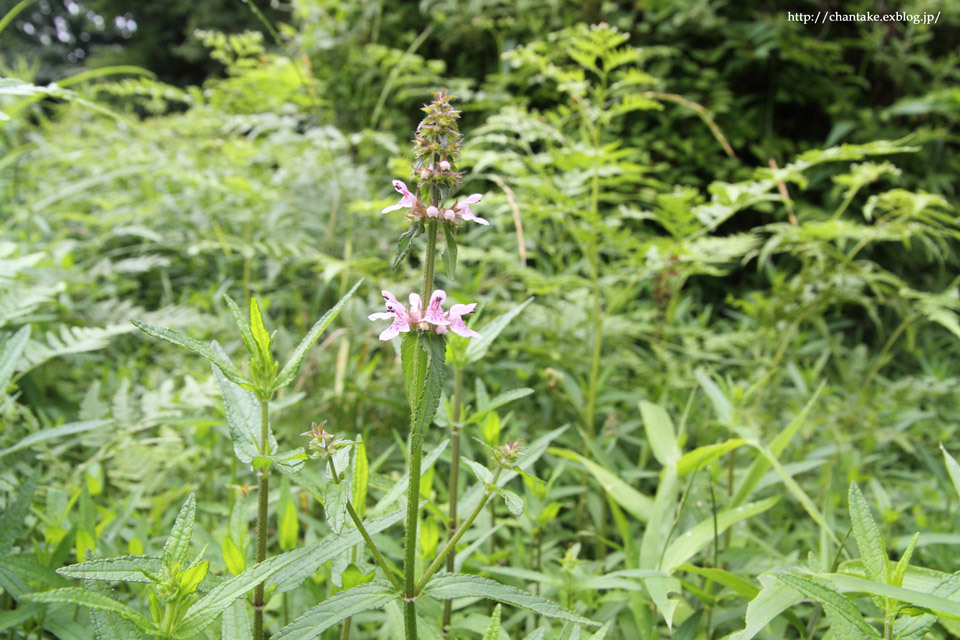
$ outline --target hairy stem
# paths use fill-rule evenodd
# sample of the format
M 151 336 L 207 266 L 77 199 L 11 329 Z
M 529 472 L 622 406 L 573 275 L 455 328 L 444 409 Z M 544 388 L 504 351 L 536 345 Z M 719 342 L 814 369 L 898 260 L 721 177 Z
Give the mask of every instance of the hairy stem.
M 472 524 L 483 508 L 494 491 L 488 487 L 480 501 L 466 520 L 454 536 L 449 540 L 424 573 L 416 587 L 415 593 L 419 594 L 432 576 L 440 567 L 445 559 L 455 548 L 455 546 Z M 502 472 L 503 468 L 499 467 L 495 473 L 492 480 L 491 485 L 495 486 Z
M 409 480 L 404 542 L 404 627 L 406 640 L 418 640 L 415 603 L 416 591 L 416 558 L 422 454 L 422 438 L 413 437 L 413 417 L 417 412 L 413 410 L 411 420 L 411 443 L 408 474 Z M 432 293 L 438 229 L 437 221 L 427 222 L 427 245 L 425 257 L 422 296 L 424 307 L 428 305 Z M 426 355 L 421 352 L 418 345 L 416 352 L 425 370 Z
M 256 536 L 256 560 L 258 564 L 264 562 L 266 558 L 266 549 L 268 510 L 269 467 L 261 467 L 258 471 L 258 510 Z M 255 587 L 254 594 L 254 640 L 262 640 L 264 636 L 263 631 L 264 585 L 262 582 Z M 260 453 L 264 456 L 268 454 L 268 400 L 261 398 L 260 403 L 261 423 L 260 446 Z
M 454 373 L 453 425 L 451 439 L 452 443 L 449 488 L 449 523 L 448 540 L 453 538 L 457 532 L 457 516 L 460 450 L 460 425 L 462 404 L 463 372 L 462 367 L 456 367 Z M 451 621 L 452 615 L 452 601 L 448 600 L 444 602 L 441 630 L 444 634 Z M 448 572 L 454 572 L 455 556 L 449 555 L 446 566 Z

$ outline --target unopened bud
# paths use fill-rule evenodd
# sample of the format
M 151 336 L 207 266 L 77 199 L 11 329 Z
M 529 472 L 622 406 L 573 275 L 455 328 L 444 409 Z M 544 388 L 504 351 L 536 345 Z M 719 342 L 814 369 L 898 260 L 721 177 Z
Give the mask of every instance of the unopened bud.
M 439 162 L 439 166 L 440 170 L 444 171 L 448 171 L 451 169 L 451 165 L 448 161 L 444 160 L 444 161 Z

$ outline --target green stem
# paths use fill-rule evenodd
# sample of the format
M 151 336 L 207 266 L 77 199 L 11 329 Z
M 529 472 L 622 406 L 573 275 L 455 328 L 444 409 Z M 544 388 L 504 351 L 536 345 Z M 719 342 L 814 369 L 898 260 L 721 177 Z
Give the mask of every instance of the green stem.
M 416 588 L 415 593 L 419 594 L 432 576 L 440 567 L 445 559 L 455 548 L 455 546 L 472 524 L 481 511 L 494 491 L 489 486 L 480 501 L 466 520 L 454 536 L 446 543 L 444 547 L 424 573 Z M 504 467 L 499 467 L 495 473 L 490 485 L 495 487 Z
M 453 538 L 457 532 L 457 514 L 460 452 L 460 425 L 462 405 L 463 372 L 462 367 L 454 367 L 454 377 L 453 424 L 451 439 L 452 443 L 449 488 L 449 523 L 448 540 Z M 445 633 L 452 619 L 452 601 L 446 600 L 444 604 L 441 631 Z M 455 568 L 455 556 L 449 555 L 447 561 L 447 571 L 453 573 Z
M 414 411 L 411 417 L 411 441 L 408 476 L 409 480 L 404 542 L 404 627 L 406 640 L 418 640 L 415 603 L 416 593 L 416 566 L 417 532 L 419 516 L 419 504 L 422 456 L 422 438 L 413 437 L 413 421 Z M 424 273 L 422 289 L 422 297 L 424 308 L 428 307 L 433 287 L 434 268 L 436 259 L 436 247 L 438 231 L 438 221 L 429 221 L 427 225 L 427 245 L 424 264 Z M 416 352 L 422 363 L 421 367 L 426 364 L 425 355 L 420 352 L 418 344 Z
M 258 510 L 256 536 L 256 560 L 257 564 L 264 562 L 266 558 L 267 524 L 268 516 L 269 467 L 261 467 L 258 471 Z M 253 605 L 254 611 L 254 640 L 263 640 L 264 583 L 260 582 L 255 588 Z M 260 403 L 261 420 L 260 451 L 261 455 L 268 456 L 268 400 L 261 398 Z

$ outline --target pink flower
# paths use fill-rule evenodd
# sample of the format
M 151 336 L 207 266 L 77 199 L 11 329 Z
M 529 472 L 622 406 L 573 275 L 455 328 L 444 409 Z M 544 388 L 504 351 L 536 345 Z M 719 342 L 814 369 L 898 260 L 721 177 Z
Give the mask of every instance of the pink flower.
M 449 171 L 451 168 L 451 164 L 447 161 L 444 160 L 439 163 L 439 169 L 443 171 Z
M 451 331 L 463 337 L 480 337 L 479 333 L 468 328 L 463 321 L 462 316 L 474 313 L 476 306 L 475 302 L 470 304 L 456 304 L 451 307 L 446 316 Z
M 425 312 L 420 296 L 414 292 L 409 295 L 410 309 L 400 303 L 393 294 L 387 291 L 382 292 L 387 311 L 375 313 L 368 316 L 368 320 L 393 320 L 390 326 L 378 335 L 381 341 L 387 341 L 402 333 L 409 332 L 411 328 L 426 331 L 432 331 L 443 336 L 448 329 L 463 337 L 479 337 L 480 334 L 467 328 L 461 316 L 473 313 L 477 303 L 465 304 L 455 304 L 445 313 L 442 306 L 446 299 L 446 293 L 438 288 L 432 294 Z
M 393 187 L 402 196 L 400 200 L 397 204 L 386 207 L 381 210 L 381 213 L 385 213 L 403 208 L 413 208 L 419 201 L 409 190 L 404 182 L 397 180 L 393 180 Z
M 482 194 L 475 193 L 470 195 L 463 202 L 459 202 L 454 205 L 454 212 L 463 220 L 471 220 L 483 225 L 489 225 L 488 221 L 475 215 L 469 205 L 478 202 L 482 199 Z

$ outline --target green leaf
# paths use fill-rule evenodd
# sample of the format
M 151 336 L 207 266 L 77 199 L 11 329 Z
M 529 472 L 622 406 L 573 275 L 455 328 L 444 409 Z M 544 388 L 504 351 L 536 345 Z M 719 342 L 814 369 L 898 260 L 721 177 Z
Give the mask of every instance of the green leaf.
M 744 629 L 730 636 L 728 640 L 751 640 L 768 626 L 775 618 L 801 600 L 803 596 L 791 587 L 777 579 L 773 574 L 761 574 L 758 578 L 761 583 L 762 588 L 756 597 L 748 603 Z
M 727 427 L 733 427 L 733 406 L 720 388 L 712 378 L 702 369 L 697 369 L 694 373 L 700 385 L 712 403 L 718 422 Z
M 700 567 L 689 564 L 684 564 L 675 568 L 676 571 L 685 571 L 699 575 L 730 589 L 739 595 L 746 598 L 751 599 L 755 598 L 761 591 L 749 581 L 723 569 L 717 568 L 708 568 Z
M 257 299 L 253 296 L 250 300 L 249 313 L 249 323 L 251 334 L 257 345 L 260 357 L 264 363 L 268 363 L 272 362 L 272 356 L 270 352 L 271 341 L 270 336 L 265 327 L 261 311 Z
M 506 489 L 501 489 L 499 493 L 503 498 L 509 512 L 516 517 L 522 517 L 524 510 L 524 500 L 516 493 Z
M 100 428 L 112 424 L 114 420 L 91 420 L 71 423 L 39 431 L 25 437 L 10 447 L 0 450 L 0 458 L 15 452 L 43 442 Z
M 3 512 L 0 516 L 0 556 L 6 556 L 10 551 L 19 534 L 23 532 L 23 524 L 30 509 L 30 504 L 34 495 L 41 472 L 40 468 L 36 468 L 21 484 L 14 500 L 8 502 Z
M 941 443 L 940 447 L 943 454 L 946 467 L 952 483 L 958 495 L 960 495 L 960 466 L 955 459 L 945 448 Z
M 241 600 L 236 600 L 223 612 L 221 628 L 221 636 L 224 640 L 235 639 L 240 640 L 248 638 L 253 638 L 253 610 L 247 601 Z
M 830 580 L 842 588 L 863 592 L 909 604 L 932 611 L 940 615 L 960 621 L 960 602 L 945 597 L 894 586 L 843 574 L 827 574 L 822 577 Z
M 216 352 L 212 346 L 191 338 L 176 330 L 152 326 L 133 319 L 132 323 L 143 332 L 189 350 L 206 359 L 219 368 L 230 381 L 242 386 L 251 384 L 239 369 L 228 360 Z
M 90 618 L 95 631 L 97 640 L 145 640 L 143 633 L 130 621 L 112 612 L 98 609 L 90 609 Z M 98 581 L 84 582 L 84 587 L 101 595 L 115 600 L 116 593 L 107 585 Z
M 163 548 L 162 557 L 163 564 L 168 567 L 184 567 L 186 560 L 196 514 L 196 506 L 194 493 L 188 495 L 179 513 L 169 536 Z
M 230 574 L 235 576 L 241 574 L 246 568 L 246 563 L 245 558 L 242 552 L 230 536 L 225 536 L 221 544 L 223 558 L 227 569 Z
M 442 254 L 442 259 L 446 273 L 451 278 L 455 277 L 458 250 L 457 243 L 454 233 L 449 229 L 444 233 L 446 241 L 446 249 Z
M 897 564 L 893 575 L 890 581 L 891 586 L 902 587 L 904 578 L 909 567 L 910 560 L 918 542 L 920 533 L 917 531 L 914 535 Z
M 804 596 L 822 604 L 834 632 L 846 640 L 857 640 L 880 637 L 879 633 L 865 622 L 856 604 L 842 594 L 833 587 L 809 575 L 800 573 L 794 570 L 789 570 L 775 573 L 777 578 Z
M 501 406 L 532 394 L 534 390 L 530 388 L 518 388 L 500 394 L 478 406 L 475 413 L 467 420 L 465 424 L 472 424 L 478 422 L 485 417 L 487 413 Z
M 281 508 L 278 520 L 278 540 L 281 551 L 288 551 L 293 550 L 296 546 L 299 534 L 299 527 L 298 512 L 296 506 L 292 500 L 286 500 Z
M 318 637 L 326 630 L 346 619 L 367 610 L 381 608 L 399 597 L 389 584 L 377 582 L 339 592 L 310 609 L 288 625 L 272 636 L 272 640 L 311 640 Z
M 710 516 L 676 539 L 666 548 L 659 568 L 666 571 L 672 571 L 684 563 L 712 542 L 714 538 L 714 518 Z M 767 510 L 777 502 L 778 498 L 774 497 L 739 507 L 735 509 L 727 509 L 716 514 L 716 533 L 721 533 L 737 522 Z
M 461 460 L 473 471 L 479 481 L 485 485 L 490 485 L 493 480 L 491 473 L 487 467 L 462 455 Z
M 338 483 L 330 481 L 326 486 L 324 494 L 324 501 L 323 505 L 325 518 L 332 532 L 337 535 L 341 535 L 345 523 L 347 502 L 349 494 L 349 490 L 344 482 Z
M 501 615 L 502 605 L 498 603 L 495 608 L 492 614 L 488 625 L 481 640 L 498 640 L 501 628 Z
M 412 246 L 412 241 L 421 234 L 423 230 L 421 226 L 414 224 L 409 227 L 400 237 L 398 245 L 397 251 L 391 265 L 391 269 L 396 270 L 401 262 L 408 254 Z
M 550 447 L 549 452 L 555 455 L 569 459 L 580 463 L 595 477 L 605 491 L 622 507 L 641 522 L 647 522 L 653 512 L 653 500 L 630 486 L 617 475 L 609 471 L 600 465 L 573 451 Z
M 157 574 L 163 570 L 163 562 L 161 558 L 146 556 L 121 556 L 121 557 L 97 559 L 90 560 L 58 569 L 57 573 L 64 576 L 94 581 L 147 583 L 152 581 L 143 573 Z
M 747 443 L 745 439 L 731 439 L 724 442 L 706 445 L 693 450 L 683 455 L 677 463 L 678 476 L 683 476 L 695 471 L 703 469 L 719 457 L 721 457 Z
M 473 363 L 482 359 L 485 355 L 494 341 L 508 324 L 522 312 L 535 298 L 531 297 L 522 303 L 488 323 L 479 331 L 481 337 L 471 339 L 466 351 L 466 363 Z
M 416 407 L 416 402 L 419 391 L 423 385 L 422 378 L 418 381 L 419 359 L 425 357 L 424 351 L 419 348 L 419 334 L 415 332 L 406 332 L 401 335 L 401 361 L 405 391 L 409 406 L 412 412 Z
M 639 405 L 646 433 L 655 458 L 663 467 L 674 466 L 681 457 L 681 452 L 677 441 L 674 427 L 672 421 L 666 411 L 658 405 L 642 400 Z
M 249 464 L 256 458 L 262 455 L 262 449 L 260 441 L 261 433 L 261 409 L 259 401 L 254 393 L 227 379 L 217 367 L 213 367 L 213 372 L 221 390 L 223 398 L 225 415 L 235 455 L 243 464 Z M 278 444 L 268 424 L 268 453 L 276 451 Z M 220 346 L 214 343 L 214 348 L 220 352 Z
M 34 602 L 47 603 L 65 603 L 78 605 L 93 609 L 98 609 L 114 613 L 132 622 L 141 629 L 149 632 L 155 629 L 154 625 L 141 614 L 123 604 L 97 592 L 78 587 L 68 587 L 37 593 L 25 594 L 24 597 Z
M 272 387 L 273 392 L 291 383 L 299 370 L 308 349 L 318 337 L 338 315 L 347 301 L 359 287 L 363 279 L 357 281 L 351 289 L 325 314 L 316 322 L 294 350 L 290 358 L 278 375 Z
M 589 626 L 600 626 L 598 623 L 580 616 L 551 601 L 516 588 L 479 576 L 454 573 L 435 576 L 425 585 L 422 593 L 439 600 L 449 600 L 464 597 L 483 597 L 529 610 L 547 618 L 562 620 Z
M 438 408 L 443 385 L 443 371 L 446 351 L 443 337 L 434 334 L 422 333 L 420 339 L 420 344 L 430 357 L 427 370 L 422 389 L 419 394 L 413 420 L 411 439 L 412 444 L 418 441 L 417 446 L 423 441 L 426 432 L 432 422 Z
M 851 481 L 848 494 L 849 506 L 849 513 L 856 541 L 869 579 L 879 582 L 890 583 L 890 573 L 889 562 L 879 530 L 870 512 L 870 508 L 856 483 Z
M 258 351 L 256 347 L 256 342 L 251 331 L 250 325 L 237 304 L 230 296 L 224 293 L 224 298 L 227 304 L 229 310 L 234 319 L 236 325 L 241 333 L 242 339 L 245 346 L 251 359 L 256 358 Z
M 6 571 L 19 576 L 25 580 L 53 587 L 70 586 L 70 583 L 49 567 L 42 565 L 30 557 L 22 557 L 4 553 L 0 558 L 0 570 Z
M 369 479 L 369 465 L 366 453 L 366 449 L 363 442 L 358 442 L 355 447 L 354 458 L 352 482 L 352 503 L 356 512 L 361 518 L 365 517 L 367 496 Z
M 26 325 L 21 328 L 9 338 L 0 344 L 0 398 L 5 397 L 7 387 L 18 364 L 20 357 L 29 338 L 31 330 L 30 325 Z

